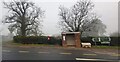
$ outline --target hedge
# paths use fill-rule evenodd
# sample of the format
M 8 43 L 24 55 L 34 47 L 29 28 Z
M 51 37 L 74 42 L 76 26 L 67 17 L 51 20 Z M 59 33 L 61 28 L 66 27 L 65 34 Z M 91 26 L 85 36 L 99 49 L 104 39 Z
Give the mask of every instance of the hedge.
M 48 40 L 48 37 L 44 36 L 29 36 L 25 37 L 21 36 L 14 36 L 14 38 L 13 38 L 15 43 L 19 43 L 28 44 L 50 44 L 55 45 L 56 44 L 61 45 L 62 44 L 62 40 L 54 37 L 50 37 L 50 40 Z
M 110 36 L 111 40 L 110 44 L 113 46 L 120 46 L 120 41 L 119 37 L 111 37 Z
M 50 38 L 50 40 L 48 40 L 48 37 L 44 36 L 29 36 L 25 37 L 21 36 L 14 36 L 14 38 L 13 38 L 15 43 L 19 43 L 28 44 L 47 44 L 56 45 L 54 44 L 62 45 L 62 39 L 57 38 L 53 37 Z M 116 46 L 120 45 L 119 38 L 120 37 L 109 37 L 111 38 L 110 45 L 112 46 Z M 81 41 L 84 42 L 89 42 L 93 45 L 95 45 L 95 44 L 92 40 L 92 38 L 99 38 L 97 37 L 81 37 Z M 99 42 L 97 42 L 97 45 L 101 45 L 101 43 Z M 103 38 L 104 38 L 104 37 L 103 36 Z M 105 38 L 106 38 L 106 37 L 105 36 Z
M 95 45 L 95 44 L 92 40 L 92 38 L 95 38 L 96 40 L 97 45 L 103 45 L 101 43 L 102 42 L 104 42 L 108 41 L 108 39 L 109 37 L 100 37 L 101 38 L 101 42 L 100 41 L 99 43 L 98 39 L 99 37 L 81 37 L 81 41 L 84 42 L 89 42 L 93 45 Z M 111 39 L 110 44 L 112 46 L 120 46 L 120 41 L 119 37 L 110 37 Z
M 93 46 L 94 44 L 93 40 L 92 42 L 92 37 L 81 37 L 80 40 L 81 38 L 81 42 L 90 42 Z

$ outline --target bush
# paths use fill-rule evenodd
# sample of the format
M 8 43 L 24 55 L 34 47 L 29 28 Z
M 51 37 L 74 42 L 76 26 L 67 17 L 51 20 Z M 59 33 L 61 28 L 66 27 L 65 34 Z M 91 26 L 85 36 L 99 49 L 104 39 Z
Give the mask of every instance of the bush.
M 81 42 L 91 42 L 91 40 L 92 42 L 91 37 L 81 37 L 80 40 L 81 38 Z
M 113 40 L 109 41 L 109 37 L 81 37 L 81 40 L 82 42 L 90 42 L 92 45 L 95 45 L 95 42 L 96 42 L 97 45 L 103 45 L 103 44 L 101 44 L 101 42 L 113 42 L 114 39 L 113 38 L 111 38 Z M 94 38 L 95 42 L 92 40 Z M 100 42 L 98 38 L 100 38 Z M 111 43 L 111 45 L 114 43 Z M 108 45 L 108 44 L 105 44 L 105 45 Z M 116 42 L 115 44 L 117 44 Z M 114 41 L 115 42 L 115 41 Z
M 30 44 L 48 44 L 55 45 L 56 44 L 61 45 L 62 44 L 62 40 L 54 37 L 51 37 L 49 41 L 48 38 L 49 37 L 43 36 L 29 36 L 25 37 L 21 36 L 14 36 L 14 42 L 17 43 Z
M 113 46 L 120 46 L 120 41 L 119 37 L 110 37 L 111 39 L 110 44 Z
M 93 46 L 94 44 L 93 40 L 92 42 L 92 37 L 81 37 L 80 40 L 81 38 L 81 42 L 90 42 Z

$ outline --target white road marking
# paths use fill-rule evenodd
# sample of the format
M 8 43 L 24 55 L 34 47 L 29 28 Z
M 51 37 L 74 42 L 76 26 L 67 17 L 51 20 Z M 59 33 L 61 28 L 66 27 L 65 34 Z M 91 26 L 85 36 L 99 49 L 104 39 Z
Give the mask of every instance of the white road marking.
M 96 54 L 84 54 L 82 55 L 92 56 L 96 56 Z
M 107 53 L 95 52 L 97 54 L 106 54 L 112 56 L 120 56 L 120 54 L 112 53 Z
M 120 54 L 113 54 L 110 56 L 120 56 Z
M 12 52 L 9 50 L 2 50 L 2 52 Z
M 73 53 L 71 53 L 61 53 L 59 54 L 69 55 Z
M 20 53 L 29 53 L 29 51 L 17 51 Z
M 93 59 L 81 58 L 76 58 L 76 60 L 80 60 L 91 61 L 111 61 L 113 60 L 109 60 L 101 59 Z
M 101 60 L 99 59 L 92 59 L 80 58 L 76 58 L 76 60 Z
M 40 53 L 51 53 L 49 52 L 37 52 Z

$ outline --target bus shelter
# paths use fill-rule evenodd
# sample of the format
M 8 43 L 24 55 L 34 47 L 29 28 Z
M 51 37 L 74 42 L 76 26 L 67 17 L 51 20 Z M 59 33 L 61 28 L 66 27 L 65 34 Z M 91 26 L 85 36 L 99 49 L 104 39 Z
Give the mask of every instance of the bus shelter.
M 80 32 L 63 32 L 62 35 L 62 46 L 65 47 L 71 46 L 76 47 L 81 47 Z

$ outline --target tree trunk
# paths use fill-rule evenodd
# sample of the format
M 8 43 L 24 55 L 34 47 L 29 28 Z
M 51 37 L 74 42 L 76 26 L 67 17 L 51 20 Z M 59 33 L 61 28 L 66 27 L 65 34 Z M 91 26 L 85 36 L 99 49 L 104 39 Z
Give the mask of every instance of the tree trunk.
M 21 29 L 21 34 L 22 36 L 26 36 L 25 25 L 23 22 Z
M 26 30 L 25 19 L 23 15 L 22 19 L 21 30 L 21 34 L 22 36 L 26 36 Z

